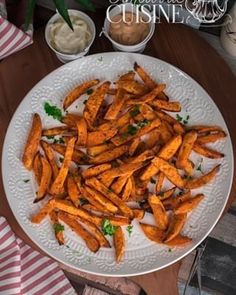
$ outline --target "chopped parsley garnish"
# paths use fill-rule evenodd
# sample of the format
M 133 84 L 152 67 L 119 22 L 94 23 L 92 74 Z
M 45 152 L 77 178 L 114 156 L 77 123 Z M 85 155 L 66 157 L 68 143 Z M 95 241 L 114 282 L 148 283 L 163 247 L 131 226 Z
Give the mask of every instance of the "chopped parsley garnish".
M 126 132 L 121 134 L 121 138 L 124 140 L 127 139 L 128 135 L 128 133 Z
M 80 206 L 82 206 L 89 203 L 87 200 L 88 199 L 82 198 L 78 199 L 80 200 Z
M 146 119 L 143 120 L 137 123 L 137 126 L 141 128 L 145 126 L 150 124 L 150 121 Z
M 55 233 L 60 233 L 58 232 L 64 231 L 64 226 L 58 223 L 55 223 L 53 226 Z
M 127 133 L 130 135 L 134 135 L 138 132 L 138 128 L 132 125 L 128 125 L 127 129 Z
M 84 100 L 83 103 L 85 106 L 87 102 L 87 100 Z
M 160 191 L 159 196 L 163 197 L 164 196 L 164 192 L 161 192 Z
M 84 154 L 81 158 L 82 161 L 88 161 L 89 160 L 89 156 L 85 154 L 85 156 Z
M 114 161 L 112 162 L 111 163 L 112 168 L 116 168 L 120 166 L 120 164 L 118 162 Z
M 202 168 L 203 159 L 201 159 L 199 164 L 198 165 L 196 169 L 196 171 L 201 171 L 199 172 L 203 173 Z
M 23 180 L 25 182 L 23 183 L 28 183 L 30 180 L 31 179 L 27 179 Z
M 156 180 L 152 178 L 151 177 L 150 182 L 153 184 L 157 183 L 156 182 Z
M 128 231 L 129 237 L 130 237 L 132 233 L 133 229 L 133 226 L 132 225 L 128 225 L 126 228 L 127 233 Z
M 93 89 L 89 89 L 85 92 L 89 95 L 91 95 L 93 93 Z
M 139 105 L 135 105 L 129 113 L 131 117 L 133 117 L 137 116 L 140 112 L 139 107 L 140 109 Z
M 54 139 L 54 138 L 53 134 L 52 136 L 46 136 L 46 138 L 50 140 L 50 139 Z
M 113 192 L 113 190 L 112 189 L 108 189 L 107 192 L 108 194 Z
M 184 177 L 183 175 L 184 179 L 191 180 L 194 178 L 190 175 L 184 175 Z
M 138 202 L 140 207 L 143 208 L 147 202 L 145 201 L 147 200 L 143 200 Z
M 178 113 L 176 116 L 177 121 L 181 122 L 183 119 Z
M 116 230 L 117 230 L 117 226 L 113 226 L 108 219 L 104 219 L 102 222 L 102 230 L 105 236 L 106 235 L 113 236 Z
M 170 248 L 169 247 L 168 252 L 172 252 L 172 249 Z
M 100 63 L 103 59 L 102 55 L 99 59 L 98 57 L 98 61 L 100 61 Z
M 48 116 L 52 116 L 55 119 L 61 121 L 62 117 L 62 111 L 58 108 L 55 106 L 51 105 L 47 102 L 45 102 L 44 107 L 44 109 L 46 113 Z

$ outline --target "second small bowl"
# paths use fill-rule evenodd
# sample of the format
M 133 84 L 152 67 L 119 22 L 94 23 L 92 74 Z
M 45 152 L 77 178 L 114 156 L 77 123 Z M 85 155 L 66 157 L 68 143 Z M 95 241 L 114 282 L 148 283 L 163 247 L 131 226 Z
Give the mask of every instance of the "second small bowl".
M 145 39 L 139 43 L 134 45 L 126 45 L 119 43 L 112 39 L 110 35 L 109 34 L 109 29 L 110 23 L 107 17 L 106 17 L 104 22 L 104 26 L 102 32 L 110 41 L 112 43 L 114 50 L 118 51 L 142 53 L 145 49 L 146 45 L 153 35 L 155 30 L 155 23 L 150 21 L 149 26 L 149 32 Z M 119 14 L 123 9 L 127 12 L 131 12 L 134 13 L 136 8 L 136 6 L 131 3 L 125 3 L 127 4 L 123 4 L 115 6 L 114 8 L 110 10 L 110 18 L 111 18 Z M 143 8 L 145 12 L 145 14 L 148 14 L 152 18 L 152 14 L 147 9 Z M 145 18 L 144 14 L 140 13 L 140 14 Z

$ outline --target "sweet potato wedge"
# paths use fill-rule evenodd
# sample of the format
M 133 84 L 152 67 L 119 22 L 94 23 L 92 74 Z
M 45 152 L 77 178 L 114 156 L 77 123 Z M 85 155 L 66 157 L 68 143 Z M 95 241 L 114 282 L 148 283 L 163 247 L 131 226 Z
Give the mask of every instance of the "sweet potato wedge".
M 42 174 L 42 168 L 41 157 L 40 153 L 37 153 L 34 159 L 33 164 L 33 170 L 36 181 L 38 185 L 40 185 Z
M 132 182 L 131 178 L 128 178 L 128 179 L 125 185 L 123 192 L 121 196 L 121 199 L 124 201 L 128 201 L 130 196 L 132 192 Z
M 33 119 L 31 127 L 27 140 L 24 150 L 23 154 L 22 161 L 26 169 L 31 170 L 33 166 L 33 162 L 36 154 L 38 150 L 42 132 L 42 125 L 40 116 L 36 113 L 33 115 Z
M 191 195 L 190 190 L 189 190 L 184 193 L 180 195 L 175 196 L 171 196 L 170 198 L 163 200 L 163 204 L 166 210 L 174 210 L 174 208 L 175 208 L 183 202 L 184 202 L 189 199 L 190 199 Z
M 119 263 L 122 259 L 124 254 L 125 246 L 125 240 L 123 232 L 121 227 L 119 226 L 116 230 L 113 237 L 114 244 L 115 248 L 116 256 L 116 262 Z
M 159 119 L 155 119 L 145 126 L 139 129 L 138 130 L 135 134 L 131 134 L 127 128 L 127 132 L 126 130 L 125 134 L 121 134 L 117 135 L 113 138 L 111 139 L 112 143 L 113 143 L 117 146 L 121 145 L 135 138 L 140 137 L 148 133 L 152 130 L 157 127 L 161 124 L 161 121 Z
M 150 206 L 152 209 L 157 226 L 162 230 L 166 230 L 168 226 L 168 217 L 164 207 L 162 203 L 159 198 L 155 195 L 152 195 L 148 197 L 148 202 Z
M 145 212 L 143 209 L 133 209 L 134 219 L 141 220 L 144 218 Z
M 83 224 L 85 224 L 88 229 L 88 231 L 92 233 L 98 241 L 101 247 L 103 247 L 110 248 L 111 246 L 109 242 L 105 237 L 101 231 L 100 231 L 98 227 L 89 221 L 78 216 L 75 218 Z
M 134 69 L 138 74 L 141 79 L 142 79 L 145 84 L 149 89 L 153 89 L 156 85 L 155 81 L 151 78 L 149 74 L 139 65 L 135 62 L 134 65 Z
M 77 130 L 77 124 L 76 126 L 77 121 L 81 119 L 82 117 L 79 115 L 71 113 L 66 114 L 62 119 L 61 122 L 65 124 L 70 128 L 73 130 Z
M 171 197 L 174 193 L 176 188 L 174 187 L 172 188 L 160 193 L 161 194 L 157 194 L 158 198 L 162 201 L 167 199 Z
M 190 243 L 191 241 L 192 243 L 192 239 L 186 236 L 183 236 L 180 234 L 178 235 L 173 239 L 168 242 L 165 242 L 166 245 L 172 247 L 184 246 Z
M 194 145 L 194 144 L 197 139 L 197 132 L 195 131 L 192 131 L 188 132 L 184 135 L 182 144 L 179 151 L 176 163 L 176 166 L 181 169 L 184 169 L 186 173 L 190 174 L 191 175 L 193 171 L 193 169 L 191 165 L 186 165 L 187 162 Z
M 95 253 L 99 250 L 100 246 L 100 245 L 97 239 L 92 235 L 78 222 L 73 218 L 70 217 L 70 215 L 64 212 L 60 211 L 58 215 L 59 219 L 61 220 L 65 223 L 78 235 L 84 240 L 87 246 L 91 251 Z
M 108 199 L 102 194 L 94 189 L 87 186 L 86 185 L 85 189 L 92 197 L 95 201 L 101 205 L 101 206 L 106 208 L 108 212 L 114 213 L 118 212 L 118 208 Z
M 152 163 L 150 163 L 145 169 L 141 175 L 140 178 L 141 181 L 149 181 L 151 178 L 152 177 L 157 174 L 159 170 L 157 166 Z
M 79 198 L 79 192 L 78 187 L 73 177 L 74 176 L 69 175 L 67 178 L 67 191 L 70 199 L 73 204 L 77 207 L 78 207 L 80 203 Z
M 161 149 L 158 154 L 159 157 L 165 160 L 169 160 L 170 159 L 175 155 L 182 143 L 182 139 L 181 135 L 177 135 L 173 137 L 172 137 Z
M 181 107 L 180 103 L 176 101 L 174 102 L 165 101 L 165 100 L 156 99 L 151 102 L 152 105 L 158 107 L 160 109 L 171 112 L 179 112 L 181 111 Z
M 103 163 L 110 162 L 121 156 L 126 153 L 129 149 L 128 145 L 123 145 L 114 148 L 110 150 L 108 150 L 92 158 L 91 157 L 90 163 L 93 164 L 99 164 Z
M 57 212 L 54 210 L 52 210 L 49 214 L 54 230 L 54 233 L 59 245 L 63 245 L 65 243 L 64 238 L 64 233 L 63 226 L 60 224 L 58 216 L 58 212 Z
M 107 170 L 111 168 L 111 164 L 107 163 L 103 164 L 102 164 L 95 166 L 91 167 L 83 171 L 82 174 L 83 178 L 90 178 L 98 175 Z
M 139 139 L 141 138 L 135 138 L 132 142 L 129 147 L 129 155 L 132 156 L 134 155 L 139 145 L 141 140 Z
M 71 164 L 76 138 L 71 138 L 66 148 L 65 155 L 62 165 L 56 178 L 52 184 L 50 189 L 50 193 L 54 195 L 58 194 L 60 193 L 62 189 L 68 173 L 70 164 Z
M 224 156 L 224 154 L 220 152 L 213 150 L 205 146 L 201 145 L 197 143 L 195 143 L 193 147 L 193 151 L 205 157 L 212 159 L 216 159 L 223 158 Z
M 84 164 L 89 163 L 89 158 L 86 154 L 81 151 L 77 149 L 74 149 L 72 156 L 72 161 L 79 164 Z M 52 144 L 50 145 L 52 149 L 63 156 L 65 156 L 66 148 L 66 146 L 63 146 L 59 144 Z
M 220 168 L 220 164 L 216 166 L 210 171 L 210 172 L 198 178 L 189 180 L 186 181 L 185 188 L 192 189 L 198 188 L 205 185 L 211 181 L 216 175 Z
M 62 135 L 69 134 L 71 133 L 71 129 L 69 127 L 65 126 L 59 126 L 61 127 L 56 127 L 42 130 L 42 136 L 53 136 Z
M 129 174 L 127 175 L 121 176 L 112 184 L 111 188 L 114 192 L 115 193 L 118 195 L 120 194 L 122 190 L 130 176 Z
M 183 188 L 185 184 L 185 182 L 180 175 L 177 169 L 172 165 L 166 161 L 158 157 L 157 157 L 153 159 L 152 162 L 159 170 L 165 174 L 166 178 L 168 178 L 170 182 L 171 182 L 175 185 L 180 188 Z
M 160 84 L 158 85 L 157 85 L 149 92 L 139 98 L 134 99 L 130 100 L 127 101 L 128 106 L 129 105 L 142 104 L 149 103 L 154 100 L 156 96 L 162 92 L 166 87 L 166 85 L 164 84 Z
M 106 111 L 105 119 L 108 120 L 115 120 L 117 117 L 122 108 L 125 103 L 126 99 L 125 92 L 123 89 L 118 89 L 115 97 L 113 102 L 109 107 L 107 113 Z
M 187 200 L 181 203 L 174 209 L 174 213 L 177 214 L 182 214 L 187 213 L 191 211 L 198 206 L 198 205 L 202 200 L 204 197 L 204 195 L 203 194 L 199 194 L 194 197 L 190 198 Z
M 54 180 L 57 177 L 58 173 L 58 168 L 54 153 L 52 148 L 51 145 L 44 141 L 40 141 L 40 143 L 44 151 L 45 155 L 49 162 L 51 166 L 53 177 Z
M 190 126 L 189 129 L 192 130 L 196 130 L 199 134 L 211 132 L 218 132 L 222 131 L 222 128 L 218 126 L 212 126 L 200 125 L 196 125 L 194 126 Z
M 68 93 L 64 100 L 63 105 L 64 110 L 65 110 L 77 99 L 83 94 L 90 88 L 98 84 L 99 82 L 99 80 L 97 79 L 92 79 L 94 80 L 87 81 L 81 84 Z
M 50 200 L 42 207 L 41 208 L 35 215 L 31 216 L 30 220 L 31 220 L 32 224 L 33 223 L 39 224 L 50 212 L 54 209 L 55 201 L 56 200 L 52 199 Z
M 179 215 L 174 215 L 171 222 L 170 221 L 169 227 L 167 231 L 166 236 L 164 240 L 165 244 L 166 243 L 172 240 L 177 236 L 178 236 L 182 229 L 185 223 L 187 218 L 187 214 L 177 214 Z
M 158 175 L 156 185 L 156 194 L 159 194 L 161 191 L 165 176 L 163 172 L 159 172 Z
M 78 120 L 76 124 L 78 133 L 78 139 L 76 143 L 77 146 L 86 146 L 87 140 L 87 124 L 85 120 L 85 119 L 82 118 Z
M 131 218 L 133 217 L 133 213 L 131 209 L 112 191 L 110 190 L 102 183 L 97 179 L 96 178 L 92 178 L 87 180 L 86 179 L 86 184 L 93 188 L 94 188 L 100 192 L 105 196 L 118 207 L 123 214 L 125 216 Z
M 127 92 L 136 95 L 143 95 L 148 92 L 148 88 L 144 85 L 134 80 L 121 80 L 116 82 L 118 87 L 123 89 Z
M 39 188 L 38 189 L 37 196 L 34 201 L 34 203 L 36 203 L 44 198 L 48 189 L 49 189 L 50 183 L 51 181 L 52 171 L 51 167 L 49 163 L 46 159 L 47 158 L 41 157 L 42 169 L 42 176 L 40 182 Z
M 107 81 L 103 83 L 103 84 L 96 88 L 96 89 L 89 97 L 86 103 L 83 115 L 86 120 L 88 124 L 88 126 L 93 126 L 94 123 L 97 115 L 102 104 L 104 100 L 104 98 L 109 88 L 111 83 L 108 81 Z
M 157 118 L 157 116 L 155 112 L 151 106 L 147 104 L 143 103 L 145 104 L 142 104 L 139 106 L 139 110 L 140 112 L 144 118 L 145 119 L 152 121 L 153 120 L 156 118 Z
M 146 237 L 152 241 L 158 243 L 162 243 L 163 240 L 165 236 L 165 232 L 159 228 L 155 226 L 142 223 L 140 223 L 140 225 Z
M 115 215 L 111 215 L 107 216 L 108 215 L 102 215 L 103 220 L 105 219 L 109 219 L 110 223 L 114 226 L 122 226 L 129 225 L 131 222 L 129 218 L 124 216 Z
M 146 142 L 147 149 L 151 149 L 156 146 L 159 142 L 160 138 L 160 133 L 158 129 L 153 129 L 148 135 L 148 139 L 147 137 L 145 144 Z
M 216 142 L 216 141 L 224 139 L 227 135 L 226 134 L 224 131 L 220 131 L 207 135 L 199 135 L 196 142 L 199 144 L 204 144 Z
M 109 140 L 116 135 L 116 134 L 118 130 L 117 129 L 113 127 L 113 128 L 106 130 L 102 130 L 98 131 L 88 132 L 87 143 L 87 145 L 88 147 L 97 146 L 104 143 L 105 142 Z
M 87 150 L 88 155 L 94 157 L 106 151 L 110 150 L 115 147 L 114 146 L 112 143 L 108 143 L 108 142 L 100 145 L 88 147 Z
M 78 216 L 89 221 L 98 226 L 100 226 L 102 221 L 102 220 L 100 217 L 93 214 L 81 208 L 76 208 L 71 202 L 66 200 L 61 200 L 57 199 L 54 201 L 54 205 L 53 207 L 58 209 L 59 210 L 63 211 L 72 215 Z

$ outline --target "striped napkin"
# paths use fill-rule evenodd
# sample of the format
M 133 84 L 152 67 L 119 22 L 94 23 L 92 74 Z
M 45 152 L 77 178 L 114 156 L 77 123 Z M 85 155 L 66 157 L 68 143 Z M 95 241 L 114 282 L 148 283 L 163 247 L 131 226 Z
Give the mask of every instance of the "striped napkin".
M 0 295 L 73 295 L 77 294 L 59 267 L 58 264 L 51 259 L 42 255 L 27 245 L 14 234 L 4 217 L 0 217 Z
M 31 25 L 30 29 L 26 32 L 24 32 L 13 24 L 8 21 L 7 19 L 7 15 L 5 3 L 5 0 L 0 0 L 0 59 L 2 59 L 24 48 L 32 43 L 32 32 L 33 34 L 32 25 Z

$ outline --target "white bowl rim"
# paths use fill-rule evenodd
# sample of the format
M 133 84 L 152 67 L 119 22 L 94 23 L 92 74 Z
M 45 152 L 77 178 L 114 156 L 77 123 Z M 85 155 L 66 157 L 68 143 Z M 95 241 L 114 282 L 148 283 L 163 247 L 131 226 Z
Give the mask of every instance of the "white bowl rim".
M 135 50 L 135 47 L 139 47 L 142 45 L 147 44 L 147 43 L 152 37 L 154 33 L 155 29 L 155 23 L 151 22 L 150 23 L 150 29 L 148 34 L 144 40 L 143 40 L 139 43 L 132 45 L 125 45 L 117 42 L 111 38 L 111 37 L 105 28 L 107 23 L 109 23 L 109 21 L 106 16 L 102 30 L 102 33 L 116 46 L 125 48 L 130 49 L 133 47 Z M 123 3 L 125 4 L 120 4 L 113 8 L 111 11 L 117 7 L 127 6 L 134 7 L 135 7 L 135 5 L 131 3 Z M 151 16 L 151 12 L 149 11 L 144 7 L 145 11 Z
M 68 58 L 70 57 L 72 61 L 74 56 L 75 60 L 77 58 L 83 54 L 83 53 L 86 54 L 93 43 L 95 39 L 96 35 L 96 29 L 94 21 L 91 18 L 91 17 L 82 11 L 74 9 L 68 9 L 68 13 L 76 13 L 81 16 L 83 16 L 88 19 L 90 20 L 92 27 L 92 38 L 90 42 L 86 48 L 82 51 L 76 54 L 71 54 L 63 53 L 57 50 L 51 45 L 47 35 L 49 27 L 49 25 L 50 25 L 55 22 L 56 18 L 57 19 L 62 16 L 57 12 L 49 19 L 46 25 L 45 30 L 45 39 L 47 44 L 50 48 L 52 50 L 58 55 L 59 55 L 62 57 Z

